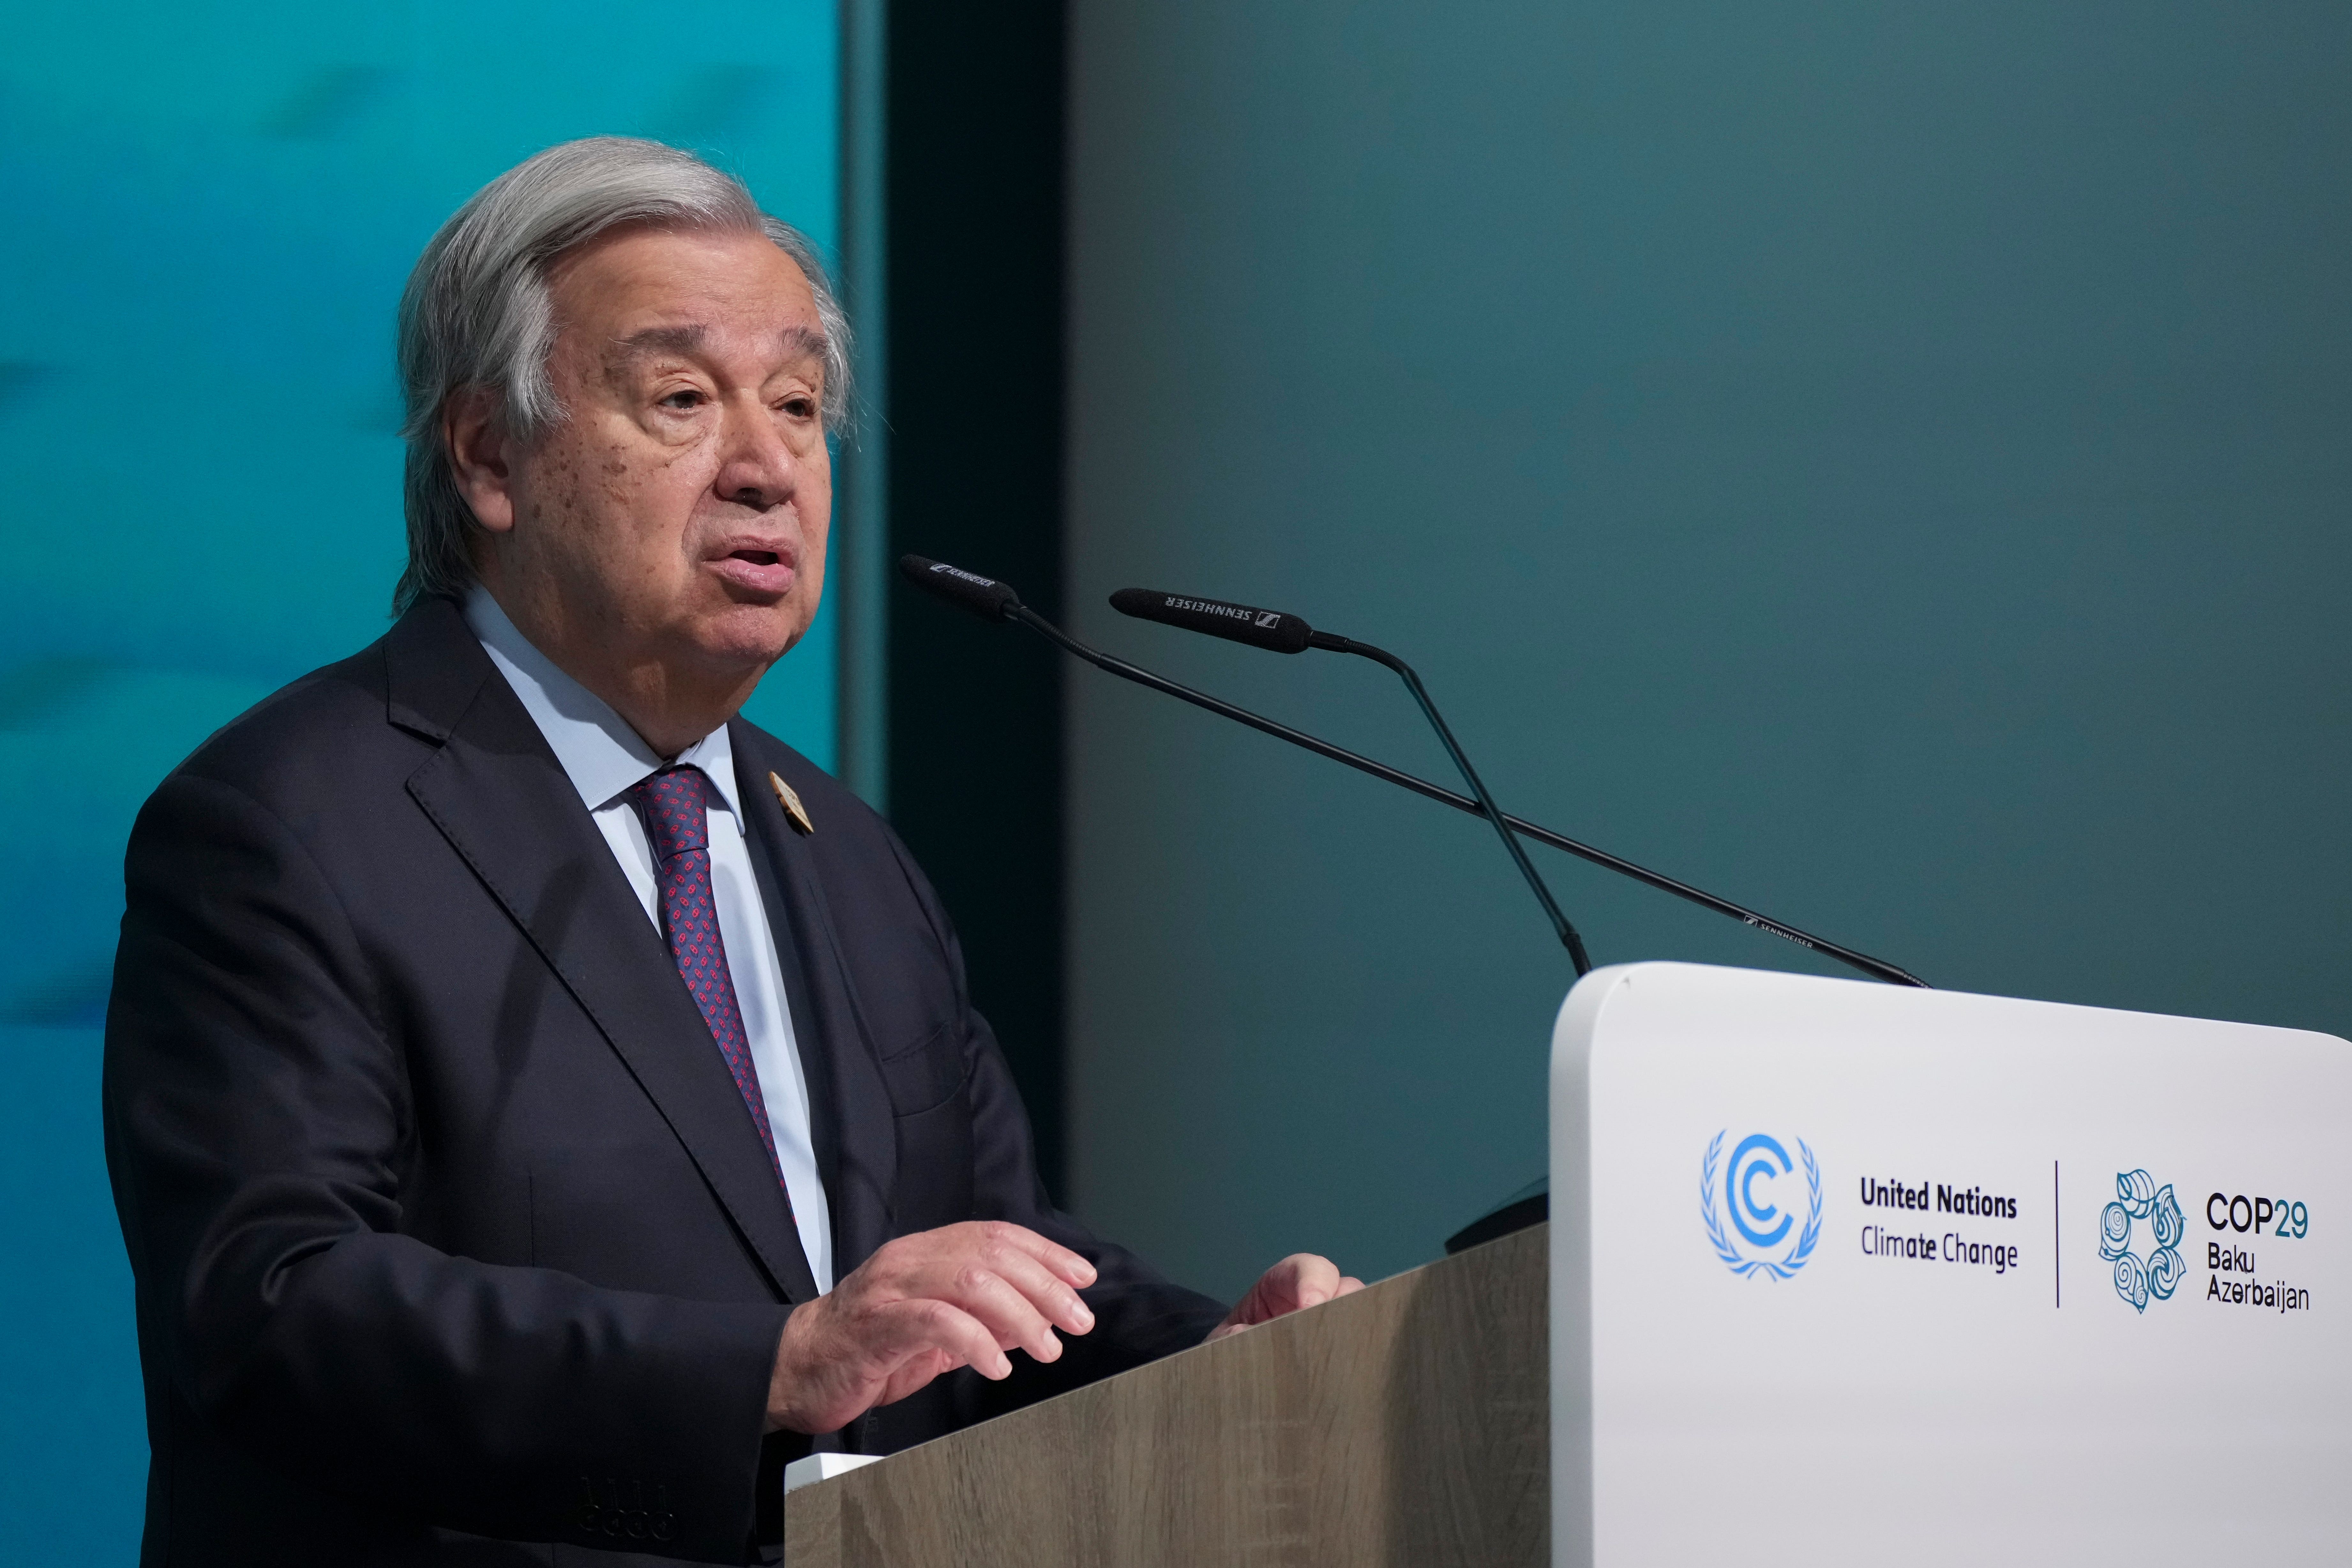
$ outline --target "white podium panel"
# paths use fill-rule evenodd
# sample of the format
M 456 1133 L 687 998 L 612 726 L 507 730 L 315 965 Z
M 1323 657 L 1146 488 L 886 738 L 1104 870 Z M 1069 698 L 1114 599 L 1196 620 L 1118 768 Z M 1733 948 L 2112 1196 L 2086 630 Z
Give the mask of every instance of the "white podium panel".
M 1565 1565 L 2344 1563 L 2352 1556 L 2352 1044 L 2312 1033 L 1691 965 L 1644 964 L 1596 971 L 1570 994 L 1555 1029 L 1551 1097 L 1553 1553 Z

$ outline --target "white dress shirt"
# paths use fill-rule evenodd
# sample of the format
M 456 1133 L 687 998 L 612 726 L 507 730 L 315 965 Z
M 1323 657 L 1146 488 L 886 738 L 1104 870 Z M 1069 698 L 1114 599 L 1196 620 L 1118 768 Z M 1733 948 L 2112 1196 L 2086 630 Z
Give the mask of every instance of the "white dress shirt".
M 676 763 L 698 767 L 717 788 L 708 814 L 710 873 L 721 938 L 782 1172 L 807 1261 L 820 1293 L 832 1288 L 829 1209 L 812 1149 L 809 1099 L 772 931 L 752 868 L 730 735 L 723 725 L 676 757 Z M 613 709 L 553 664 L 523 637 L 488 591 L 477 585 L 463 606 L 467 622 L 531 716 L 584 803 L 657 931 L 661 926 L 653 849 L 626 791 L 667 764 Z

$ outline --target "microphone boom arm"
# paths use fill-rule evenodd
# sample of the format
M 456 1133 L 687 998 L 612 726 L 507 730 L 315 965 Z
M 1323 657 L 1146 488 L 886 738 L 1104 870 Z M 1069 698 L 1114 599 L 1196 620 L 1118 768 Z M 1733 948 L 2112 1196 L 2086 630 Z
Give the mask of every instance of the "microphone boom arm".
M 1379 647 L 1334 634 L 1318 631 L 1308 634 L 1309 647 L 1351 654 L 1382 664 L 1399 675 L 1438 736 L 1474 795 L 1479 812 L 1488 819 L 1549 919 L 1580 978 L 1590 973 L 1591 966 L 1580 937 L 1533 866 L 1505 816 L 1439 713 L 1416 672 L 1400 658 Z
M 998 613 L 1026 626 L 1063 650 L 1109 673 L 1200 707 L 1473 816 L 1490 817 L 1487 805 L 1159 675 L 1085 644 L 1016 601 Z M 1829 957 L 1871 977 L 1894 984 L 1927 988 L 1927 983 L 1899 967 L 1790 926 L 1678 880 L 1518 817 L 1496 812 L 1492 816 L 1513 835 L 1542 843 Z M 1475 787 L 1475 781 L 1408 668 L 1363 645 L 1352 645 L 1339 651 L 1364 651 L 1403 675 Z M 1551 914 L 1573 936 L 1512 836 L 1506 839 Z M 1586 971 L 1580 942 L 1570 947 L 1580 974 Z

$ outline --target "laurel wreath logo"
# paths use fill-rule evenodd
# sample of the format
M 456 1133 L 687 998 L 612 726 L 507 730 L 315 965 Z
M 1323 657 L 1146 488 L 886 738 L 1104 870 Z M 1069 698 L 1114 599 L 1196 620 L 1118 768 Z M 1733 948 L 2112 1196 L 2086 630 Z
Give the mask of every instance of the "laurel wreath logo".
M 1716 1197 L 1716 1180 L 1727 1128 L 1717 1133 L 1707 1147 L 1702 1164 L 1702 1212 L 1709 1238 L 1719 1258 L 1732 1272 L 1744 1278 L 1764 1276 L 1778 1279 L 1789 1279 L 1805 1265 L 1818 1242 L 1823 1210 L 1821 1178 L 1818 1164 L 1809 1146 L 1801 1139 L 1796 1141 L 1807 1179 L 1809 1197 L 1808 1221 L 1786 1254 L 1779 1258 L 1750 1258 L 1741 1255 L 1723 1230 Z

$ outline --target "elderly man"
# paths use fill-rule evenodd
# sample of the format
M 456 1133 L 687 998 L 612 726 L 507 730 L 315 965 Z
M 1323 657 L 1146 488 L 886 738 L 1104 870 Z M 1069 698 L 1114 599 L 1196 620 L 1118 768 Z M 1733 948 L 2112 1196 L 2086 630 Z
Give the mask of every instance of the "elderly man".
M 809 246 L 707 164 L 652 143 L 601 139 L 551 149 L 486 186 L 431 242 L 401 306 L 411 552 L 394 626 L 376 644 L 288 688 L 215 736 L 153 795 L 135 827 L 105 1060 L 108 1158 L 134 1274 L 152 1456 L 144 1561 L 185 1565 L 758 1560 L 777 1540 L 782 1463 L 816 1447 L 882 1453 L 1353 1288 L 1320 1258 L 1286 1258 L 1234 1311 L 1179 1288 L 1049 1206 L 1004 1059 L 968 998 L 956 937 L 929 887 L 885 824 L 787 746 L 734 716 L 767 668 L 808 630 L 820 596 L 831 493 L 826 431 L 845 405 L 845 329 Z

